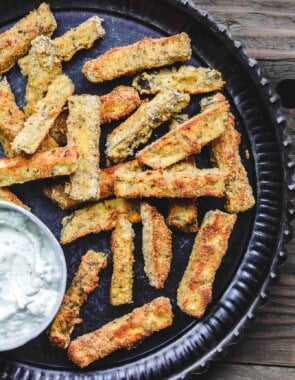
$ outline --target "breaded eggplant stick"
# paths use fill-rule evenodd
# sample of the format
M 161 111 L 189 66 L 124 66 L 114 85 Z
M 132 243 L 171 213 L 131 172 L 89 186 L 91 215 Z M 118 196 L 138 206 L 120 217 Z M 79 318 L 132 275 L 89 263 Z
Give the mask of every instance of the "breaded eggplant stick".
M 90 95 L 73 95 L 68 100 L 69 112 L 69 116 L 67 120 L 67 138 L 69 146 L 76 146 L 79 154 L 78 163 L 76 171 L 70 178 L 68 193 L 72 199 L 80 201 L 85 201 L 99 197 L 99 149 L 100 127 L 100 100 L 98 96 Z
M 160 198 L 195 198 L 203 196 L 223 197 L 225 188 L 224 183 L 224 177 L 221 171 L 217 169 L 198 169 L 180 172 L 173 172 L 166 170 L 149 170 L 141 172 L 137 172 L 119 169 L 115 171 L 115 183 L 114 188 L 116 196 L 127 198 L 155 197 Z
M 101 125 L 106 123 L 110 123 L 111 121 L 118 120 L 127 116 L 137 108 L 141 103 L 138 93 L 135 89 L 129 86 L 122 86 L 124 85 L 115 87 L 110 93 L 99 97 L 101 101 L 100 114 L 100 121 Z M 50 135 L 61 145 L 66 145 L 67 141 L 66 137 L 67 129 L 66 122 L 68 115 L 68 110 L 64 109 L 55 121 L 54 125 L 50 131 Z
M 11 148 L 11 144 L 13 140 L 23 127 L 25 119 L 25 115 L 18 107 L 15 101 L 15 98 L 10 86 L 5 77 L 0 82 L 0 140 L 3 146 L 5 153 L 8 157 L 13 157 L 15 154 Z
M 81 368 L 88 366 L 89 364 L 106 356 L 119 349 L 131 349 L 145 338 L 156 332 L 172 325 L 173 319 L 173 313 L 169 298 L 163 297 L 158 297 L 150 303 L 135 309 L 130 313 L 114 320 L 106 324 L 99 329 L 90 333 L 83 335 L 72 341 L 69 347 L 68 354 L 70 359 Z
M 106 154 L 109 162 L 116 163 L 124 161 L 129 156 L 133 154 L 135 149 L 142 143 L 146 143 L 152 134 L 153 130 L 172 117 L 172 115 L 181 111 L 189 103 L 190 97 L 188 94 L 184 94 L 174 90 L 167 90 L 156 95 L 150 102 L 144 103 L 124 122 L 122 123 L 108 135 L 106 147 Z
M 17 60 L 28 52 L 31 46 L 31 42 L 36 36 L 43 35 L 51 36 L 57 26 L 55 19 L 49 7 L 46 3 L 42 3 L 37 10 L 32 11 L 30 14 L 20 20 L 11 28 L 0 34 L 0 75 L 8 71 L 17 61 Z
M 43 36 L 38 36 L 32 41 L 31 48 L 28 55 L 18 60 L 18 63 L 21 69 L 22 74 L 28 77 L 25 97 L 26 99 L 26 104 L 25 111 L 28 116 L 34 113 L 36 103 L 45 96 L 49 86 L 58 75 L 62 74 L 62 67 L 60 59 L 58 57 L 58 52 L 53 42 L 49 37 Z
M 101 24 L 102 24 L 103 20 L 97 16 L 93 16 L 77 26 L 77 27 L 71 29 L 67 32 L 59 37 L 55 38 L 53 41 L 58 51 L 58 54 L 61 61 L 70 61 L 77 52 L 82 49 L 87 49 L 91 48 L 96 40 L 105 37 L 105 31 Z
M 7 188 L 3 187 L 0 187 L 0 200 L 15 204 L 28 210 L 31 209 L 23 203 L 16 195 Z
M 186 121 L 175 130 L 169 132 L 145 148 L 138 152 L 136 157 L 140 164 L 149 166 L 155 169 L 160 168 L 166 168 L 191 155 L 200 152 L 202 147 L 222 134 L 226 128 L 228 124 L 229 104 L 225 101 L 216 105 L 215 108 L 203 112 Z
M 172 88 L 190 94 L 197 94 L 220 90 L 223 86 L 225 82 L 222 79 L 221 73 L 214 69 L 200 67 L 186 66 L 183 65 L 179 68 L 172 68 L 170 69 L 164 68 L 160 70 L 149 73 L 145 72 L 140 74 L 133 79 L 132 86 L 134 87 L 142 94 L 155 94 L 168 88 Z
M 179 230 L 187 233 L 197 232 L 198 228 L 197 217 L 197 212 L 196 199 L 176 199 L 170 200 L 168 210 L 168 214 L 166 220 L 168 226 Z M 189 157 L 171 166 L 169 169 L 174 172 L 177 171 L 187 171 L 196 169 L 196 165 L 194 156 L 189 156 Z M 176 129 L 182 123 L 188 120 L 188 115 L 175 115 L 171 122 L 169 126 L 170 130 Z
M 86 301 L 91 292 L 98 287 L 99 277 L 100 271 L 107 266 L 107 255 L 101 252 L 96 252 L 92 250 L 88 250 L 81 258 L 81 262 L 77 271 L 63 299 L 63 301 L 57 314 L 48 331 L 49 339 L 52 344 L 61 348 L 66 349 L 70 342 L 70 336 L 76 324 L 82 323 L 82 319 L 79 316 L 81 308 Z
M 22 183 L 35 180 L 60 176 L 69 175 L 75 171 L 77 163 L 78 155 L 77 149 L 74 147 L 61 147 L 46 151 L 37 152 L 35 155 L 29 157 L 19 156 L 12 158 L 0 158 L 0 187 L 7 186 L 18 183 Z
M 25 121 L 23 129 L 17 135 L 12 144 L 12 149 L 18 153 L 22 151 L 28 154 L 33 154 L 38 148 L 52 126 L 57 116 L 58 116 L 67 100 L 74 92 L 74 86 L 68 75 L 62 74 L 55 78 L 49 87 L 46 96 L 36 104 L 35 112 Z
M 121 198 L 112 199 L 98 202 L 90 206 L 77 210 L 72 214 L 63 218 L 62 223 L 63 227 L 61 233 L 61 244 L 67 244 L 83 236 L 93 233 L 97 233 L 103 231 L 112 230 L 116 224 L 118 216 L 124 214 L 131 223 L 135 223 L 140 221 L 139 204 L 134 201 L 129 201 Z
M 159 213 L 155 207 L 150 206 L 147 202 L 142 202 L 140 208 L 143 227 L 142 232 L 142 249 L 144 260 L 144 270 L 149 280 L 150 285 L 158 289 L 163 288 L 170 271 L 172 256 L 172 234 L 171 232 L 165 223 L 163 216 Z
M 134 249 L 134 245 L 133 241 L 135 234 L 132 225 L 124 215 L 119 215 L 116 225 L 111 237 L 111 249 L 113 253 L 113 269 L 110 292 L 110 303 L 115 306 L 119 306 L 124 304 L 128 304 L 133 302 L 132 290 L 133 286 L 133 269 L 134 257 L 133 253 Z
M 226 197 L 225 209 L 231 213 L 236 213 L 243 212 L 251 208 L 256 203 L 253 195 L 253 191 L 248 179 L 246 171 L 241 161 L 241 158 L 239 152 L 239 147 L 241 139 L 241 135 L 235 128 L 235 121 L 234 116 L 230 114 L 228 125 L 224 133 L 211 143 L 211 156 L 212 160 L 225 175 L 225 199 Z M 221 102 L 220 98 L 224 97 L 220 94 L 216 94 L 215 96 L 201 100 L 201 106 L 205 111 L 207 107 L 211 107 L 216 102 Z
M 190 59 L 191 55 L 190 38 L 185 32 L 171 36 L 157 39 L 153 39 L 149 37 L 143 39 L 131 45 L 113 48 L 96 58 L 85 63 L 82 70 L 85 76 L 92 82 L 101 82 L 114 79 L 124 75 L 130 75 L 150 68 L 154 68 L 172 64 L 179 61 L 184 61 Z
M 229 214 L 216 210 L 207 212 L 204 218 L 199 231 L 196 237 L 190 258 L 177 292 L 177 303 L 182 311 L 194 317 L 201 318 L 212 298 L 212 287 L 216 272 L 220 265 L 222 259 L 228 248 L 228 240 L 237 218 L 236 214 Z

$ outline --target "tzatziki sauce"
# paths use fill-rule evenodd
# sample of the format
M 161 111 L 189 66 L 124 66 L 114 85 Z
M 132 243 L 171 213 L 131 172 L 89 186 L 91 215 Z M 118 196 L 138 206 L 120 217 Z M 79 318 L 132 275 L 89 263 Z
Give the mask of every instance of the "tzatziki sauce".
M 25 215 L 14 210 L 6 209 L 0 209 L 0 347 L 6 347 L 8 342 L 18 341 L 31 336 L 40 326 L 55 307 L 62 284 L 62 272 L 59 268 L 60 264 L 53 246 L 43 231 Z

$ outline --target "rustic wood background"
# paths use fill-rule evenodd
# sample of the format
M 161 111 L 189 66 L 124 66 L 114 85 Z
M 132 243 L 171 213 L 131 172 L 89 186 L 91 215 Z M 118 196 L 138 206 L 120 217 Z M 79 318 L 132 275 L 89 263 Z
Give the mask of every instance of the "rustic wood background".
M 231 32 L 233 37 L 243 43 L 249 55 L 257 59 L 264 75 L 270 82 L 273 88 L 279 92 L 282 100 L 284 114 L 287 120 L 288 128 L 295 147 L 295 0 L 198 0 L 193 0 L 199 8 L 209 11 L 217 22 L 226 25 Z M 221 363 L 215 363 L 206 374 L 199 376 L 193 376 L 199 379 L 214 380 L 295 380 L 295 238 L 289 245 L 287 262 L 281 269 L 279 278 L 270 290 L 270 301 L 266 307 L 260 310 L 256 323 L 253 327 L 246 330 L 243 340 L 229 349 L 229 353 Z M 295 150 L 293 149 L 294 159 L 295 161 Z

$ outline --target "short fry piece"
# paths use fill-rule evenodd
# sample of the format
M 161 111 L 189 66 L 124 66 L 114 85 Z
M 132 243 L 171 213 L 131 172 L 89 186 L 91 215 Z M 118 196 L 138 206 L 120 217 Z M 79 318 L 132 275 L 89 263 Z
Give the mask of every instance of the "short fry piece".
M 15 64 L 17 60 L 28 52 L 30 48 L 32 39 L 40 35 L 45 35 L 49 36 L 53 33 L 57 26 L 55 19 L 49 7 L 46 3 L 42 3 L 37 10 L 32 11 L 29 15 L 21 19 L 11 28 L 0 34 L 0 75 L 8 71 Z
M 74 86 L 69 77 L 64 74 L 60 74 L 49 86 L 47 94 L 43 99 L 39 100 L 36 106 L 35 111 L 24 123 L 24 127 L 15 138 L 12 144 L 12 148 L 17 152 L 23 151 L 28 154 L 33 154 L 38 148 L 42 141 L 46 136 L 70 95 L 74 92 Z
M 57 76 L 62 73 L 62 66 L 57 54 L 58 54 L 57 49 L 51 39 L 45 36 L 37 36 L 32 42 L 32 46 L 28 55 L 20 59 L 18 63 L 24 76 L 28 76 L 26 91 L 26 106 L 25 111 L 27 115 L 31 115 L 34 111 L 36 103 L 45 96 L 49 86 Z
M 219 136 L 223 133 L 228 123 L 228 119 L 229 105 L 225 100 L 223 103 L 218 104 L 212 109 L 199 114 L 185 122 L 176 129 L 169 132 L 154 142 L 137 153 L 137 159 L 140 163 L 140 164 L 149 166 L 155 169 L 160 168 L 165 168 L 193 154 L 200 152 L 203 146 Z
M 69 185 L 70 189 L 69 194 L 71 198 L 80 201 L 84 201 L 99 197 L 99 149 L 100 127 L 100 100 L 98 96 L 90 95 L 75 95 L 70 97 L 68 101 L 69 109 L 69 116 L 67 120 L 68 138 L 68 145 L 76 146 L 79 154 L 77 168 L 74 174 L 71 176 Z
M 55 38 L 53 41 L 58 51 L 59 57 L 61 61 L 70 61 L 77 52 L 82 49 L 87 49 L 91 48 L 96 40 L 101 38 L 105 36 L 105 31 L 101 24 L 102 24 L 103 20 L 97 16 L 93 16 L 82 23 L 76 27 L 71 29 L 67 32 L 59 37 Z
M 76 324 L 82 323 L 82 319 L 79 316 L 81 308 L 86 301 L 89 295 L 94 289 L 98 287 L 99 277 L 100 271 L 107 266 L 107 255 L 101 252 L 97 252 L 90 250 L 81 258 L 81 262 L 72 282 L 65 295 L 61 306 L 57 314 L 48 331 L 49 339 L 52 344 L 61 348 L 67 348 L 70 342 L 70 336 Z
M 130 313 L 114 320 L 106 324 L 97 330 L 79 337 L 70 344 L 68 352 L 69 358 L 82 369 L 91 363 L 104 357 L 119 349 L 132 349 L 138 343 L 153 333 L 168 327 L 172 325 L 173 317 L 172 309 L 169 298 L 164 297 L 158 297 L 150 303 L 135 309 Z
M 0 187 L 0 200 L 15 204 L 16 205 L 24 208 L 28 210 L 31 209 L 23 203 L 16 195 L 7 188 L 3 187 Z
M 110 292 L 110 301 L 112 305 L 117 306 L 132 303 L 133 301 L 132 293 L 133 283 L 133 267 L 134 259 L 133 252 L 134 248 L 133 239 L 135 235 L 132 225 L 124 215 L 118 217 L 116 225 L 111 237 L 111 247 L 113 254 L 113 269 Z
M 225 178 L 225 199 L 226 197 L 225 209 L 231 213 L 236 213 L 243 212 L 251 208 L 256 203 L 253 195 L 253 191 L 248 179 L 246 171 L 240 159 L 239 148 L 241 137 L 240 133 L 235 128 L 235 121 L 234 116 L 230 114 L 228 125 L 224 133 L 211 143 L 212 153 L 212 160 L 224 174 Z M 224 97 L 220 94 L 217 94 L 210 98 L 203 99 L 201 105 L 205 111 L 206 107 L 211 107 L 216 102 L 220 102 L 220 97 Z
M 158 94 L 148 103 L 144 103 L 125 121 L 116 128 L 108 135 L 106 147 L 106 154 L 109 161 L 115 163 L 123 161 L 129 156 L 133 154 L 135 149 L 142 143 L 146 143 L 152 134 L 153 130 L 172 117 L 172 115 L 182 110 L 188 103 L 190 99 L 189 94 L 184 94 L 174 90 L 167 90 Z
M 216 272 L 220 265 L 222 259 L 228 248 L 228 240 L 234 225 L 237 218 L 236 214 L 229 214 L 216 210 L 210 210 L 205 216 L 199 231 L 196 237 L 192 252 L 190 256 L 189 262 L 185 271 L 177 292 L 177 303 L 182 311 L 192 316 L 200 318 L 204 313 L 208 304 L 210 303 L 212 296 L 212 287 Z
M 150 170 L 139 172 L 118 169 L 115 173 L 115 194 L 120 197 L 127 198 L 156 197 L 160 198 L 164 197 L 169 198 L 196 198 L 202 196 L 222 197 L 224 194 L 224 177 L 221 171 L 214 169 L 193 170 L 181 172 L 174 172 L 162 170 Z
M 222 81 L 221 73 L 214 69 L 212 70 L 208 68 L 188 66 L 183 65 L 179 68 L 163 69 L 149 73 L 145 72 L 140 74 L 134 78 L 132 85 L 142 94 L 155 94 L 168 88 L 172 88 L 179 91 L 191 94 L 197 94 L 220 90 L 226 82 Z
M 75 172 L 78 155 L 77 151 L 75 147 L 62 147 L 50 150 L 38 152 L 34 155 L 30 157 L 19 156 L 12 158 L 0 158 L 0 187 L 7 186 L 17 183 L 22 183 L 30 181 L 59 176 L 68 175 Z
M 143 39 L 131 45 L 111 49 L 97 58 L 86 62 L 82 70 L 85 76 L 92 82 L 101 82 L 114 79 L 124 75 L 130 75 L 143 70 L 168 65 L 180 61 L 185 61 L 191 57 L 190 37 L 185 33 L 181 33 L 172 36 L 157 39 L 153 39 L 149 37 Z
M 72 214 L 62 219 L 61 243 L 64 244 L 69 243 L 83 236 L 93 233 L 97 233 L 101 231 L 106 231 L 115 228 L 118 216 L 124 214 L 131 223 L 135 223 L 140 221 L 139 207 L 138 203 L 119 198 L 98 202 L 90 206 L 77 210 Z
M 172 257 L 172 233 L 166 225 L 163 216 L 159 213 L 155 207 L 150 206 L 146 201 L 141 204 L 141 217 L 143 226 L 142 235 L 142 249 L 144 260 L 144 270 L 149 280 L 150 285 L 158 289 L 163 288 L 166 280 L 169 274 Z

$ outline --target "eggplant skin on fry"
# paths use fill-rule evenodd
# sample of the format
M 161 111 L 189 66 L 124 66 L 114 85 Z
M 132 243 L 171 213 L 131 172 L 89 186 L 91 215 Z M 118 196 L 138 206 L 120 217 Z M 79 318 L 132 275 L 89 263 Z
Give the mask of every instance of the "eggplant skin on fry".
M 190 38 L 185 32 L 171 36 L 157 39 L 147 37 L 131 45 L 111 49 L 93 60 L 86 62 L 82 70 L 85 76 L 92 82 L 101 82 L 114 79 L 124 75 L 129 75 L 146 69 L 159 67 L 172 64 L 179 61 L 184 61 L 190 59 L 191 55 Z

